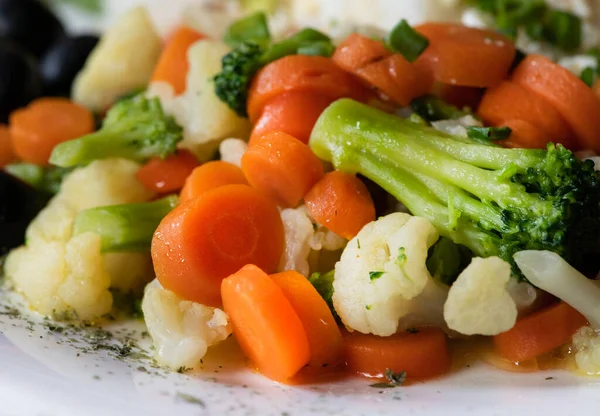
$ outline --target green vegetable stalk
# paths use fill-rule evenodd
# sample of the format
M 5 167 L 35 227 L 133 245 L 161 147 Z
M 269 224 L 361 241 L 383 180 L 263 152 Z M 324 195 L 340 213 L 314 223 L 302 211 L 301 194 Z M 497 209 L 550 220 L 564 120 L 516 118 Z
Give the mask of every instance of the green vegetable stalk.
M 178 205 L 178 196 L 172 195 L 155 201 L 144 203 L 115 205 L 88 209 L 79 213 L 74 224 L 74 235 L 91 232 L 101 236 L 101 248 L 103 252 L 142 252 L 149 251 L 153 235 L 161 220 Z
M 441 235 L 469 248 L 475 255 L 483 257 L 497 255 L 514 265 L 512 255 L 521 250 L 550 250 L 559 254 L 576 267 L 583 266 L 587 255 L 597 250 L 600 234 L 600 173 L 595 171 L 593 162 L 580 160 L 562 146 L 549 144 L 548 149 L 510 149 L 480 144 L 470 139 L 450 136 L 423 125 L 410 122 L 348 99 L 342 99 L 332 104 L 320 117 L 312 132 L 310 146 L 320 158 L 332 162 L 336 169 L 362 174 L 375 182 L 398 199 L 415 215 L 429 219 Z

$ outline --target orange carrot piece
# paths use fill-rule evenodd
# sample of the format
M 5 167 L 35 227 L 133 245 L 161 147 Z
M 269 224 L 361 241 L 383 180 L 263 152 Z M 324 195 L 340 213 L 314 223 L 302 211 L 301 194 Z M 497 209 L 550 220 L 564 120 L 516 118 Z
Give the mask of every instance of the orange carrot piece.
M 328 107 L 332 99 L 317 92 L 309 91 L 295 91 L 282 94 L 274 98 L 266 104 L 260 117 L 254 126 L 250 139 L 250 143 L 257 138 L 271 132 L 280 131 L 284 132 L 296 138 L 306 144 L 308 143 L 313 127 L 323 110 Z
M 354 32 L 343 43 L 338 46 L 332 58 L 334 62 L 344 69 L 358 76 L 368 85 L 376 88 L 384 97 L 402 105 L 407 105 L 415 98 L 430 92 L 433 81 L 429 73 L 423 71 L 413 64 L 409 62 L 400 54 L 394 54 L 387 50 L 383 42 L 372 39 Z
M 155 273 L 161 284 L 184 299 L 216 307 L 221 304 L 220 287 L 222 279 L 250 263 L 255 264 L 269 272 L 275 272 L 284 246 L 284 236 L 283 225 L 277 208 L 270 199 L 248 186 L 242 185 L 227 185 L 206 192 L 201 196 L 183 203 L 167 215 L 158 226 L 153 238 L 151 250 Z
M 257 73 L 252 82 L 249 90 L 247 108 L 250 121 L 255 123 L 261 114 L 265 105 L 275 97 L 286 92 L 297 91 L 311 91 L 318 92 L 332 101 L 344 97 L 353 98 L 363 102 L 366 97 L 366 92 L 352 76 L 337 66 L 331 59 L 320 56 L 290 55 L 275 61 L 265 66 Z
M 270 196 L 280 205 L 286 207 L 295 207 L 314 184 L 318 182 L 324 175 L 323 166 L 321 162 L 308 146 L 295 138 L 283 132 L 273 132 L 254 140 L 248 147 L 242 158 L 242 169 L 248 181 L 252 186 Z
M 513 362 L 526 361 L 553 350 L 569 342 L 574 333 L 587 323 L 586 318 L 568 304 L 561 302 L 527 316 L 517 321 L 514 327 L 509 330 L 493 337 L 497 352 L 504 358 Z
M 247 265 L 236 273 L 224 279 L 221 286 L 224 310 L 229 316 L 235 337 L 245 354 L 257 367 L 262 374 L 276 381 L 285 382 L 309 362 L 310 356 L 309 341 L 301 320 L 283 291 L 264 271 L 253 265 Z
M 222 186 L 235 184 L 248 185 L 248 183 L 241 168 L 231 163 L 223 161 L 210 161 L 194 169 L 187 178 L 180 194 L 180 201 L 183 202 L 200 196 L 208 191 Z
M 512 81 L 530 92 L 539 95 L 549 102 L 563 117 L 576 135 L 579 146 L 585 150 L 593 150 L 600 153 L 600 101 L 591 88 L 575 75 L 565 68 L 540 55 L 528 55 L 513 72 Z
M 452 85 L 487 88 L 496 85 L 506 78 L 515 56 L 516 50 L 514 43 L 508 38 L 494 31 L 468 27 L 456 24 L 433 22 L 420 25 L 414 28 L 429 40 L 429 45 L 415 63 L 424 70 L 431 72 L 437 81 Z
M 600 77 L 594 84 L 592 88 L 592 89 L 598 98 L 600 99 Z
M 9 130 L 6 125 L 0 125 L 0 168 L 16 160 L 16 156 L 13 149 Z
M 188 27 L 181 26 L 170 36 L 163 50 L 152 75 L 151 82 L 167 82 L 172 86 L 176 95 L 184 92 L 186 88 L 186 78 L 189 65 L 187 56 L 187 52 L 190 46 L 199 40 L 203 39 L 204 35 Z
M 545 134 L 545 139 L 536 141 L 535 147 L 545 148 L 548 142 L 560 143 L 569 148 L 575 147 L 574 134 L 560 113 L 542 97 L 510 81 L 505 81 L 499 85 L 486 91 L 477 113 L 485 122 L 494 126 L 505 125 L 508 120 L 521 120 L 538 128 L 538 130 Z
M 308 212 L 313 219 L 330 230 L 347 239 L 353 238 L 368 223 L 375 220 L 376 215 L 374 203 L 365 184 L 354 175 L 338 171 L 333 171 L 328 173 L 306 194 L 304 198 Z
M 190 152 L 186 150 L 179 150 L 176 154 L 163 159 L 157 157 L 152 159 L 139 169 L 136 175 L 137 179 L 150 191 L 161 194 L 169 193 L 177 191 L 183 187 L 187 177 L 191 174 L 195 167 L 199 165 L 197 158 Z
M 318 367 L 339 364 L 343 354 L 344 345 L 342 335 L 334 318 L 327 304 L 306 277 L 295 271 L 288 271 L 271 275 L 271 277 L 283 292 L 300 318 L 307 335 L 311 357 L 309 362 L 309 366 Z
M 444 101 L 461 109 L 467 107 L 474 111 L 478 109 L 484 93 L 484 89 L 473 87 L 468 87 L 452 85 L 436 82 L 434 85 L 432 93 L 437 96 L 443 99 Z
M 65 98 L 41 98 L 34 101 L 24 108 L 14 111 L 9 118 L 9 127 L 13 148 L 17 156 L 23 161 L 46 166 L 51 153 L 54 147 L 60 143 L 71 140 L 92 132 L 94 128 L 94 119 L 92 113 L 84 107 L 77 104 Z
M 549 141 L 548 138 L 551 136 L 543 130 L 527 121 L 521 120 L 509 120 L 501 124 L 504 126 L 508 127 L 512 130 L 509 139 L 501 140 L 498 143 L 507 148 L 513 148 L 544 149 Z
M 408 379 L 417 380 L 430 378 L 442 375 L 450 369 L 451 359 L 447 345 L 446 337 L 443 331 L 437 328 L 423 328 L 415 332 L 405 332 L 386 337 L 380 337 L 368 334 L 363 334 L 356 332 L 344 334 L 346 360 L 348 367 L 351 371 L 370 376 L 382 377 L 387 369 L 397 373 L 405 370 Z

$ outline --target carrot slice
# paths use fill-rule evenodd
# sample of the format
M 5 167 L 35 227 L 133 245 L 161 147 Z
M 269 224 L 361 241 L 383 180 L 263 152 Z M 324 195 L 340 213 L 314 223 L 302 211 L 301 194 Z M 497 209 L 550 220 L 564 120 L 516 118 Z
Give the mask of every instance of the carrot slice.
M 53 149 L 57 144 L 80 137 L 94 131 L 94 119 L 92 113 L 85 108 L 65 98 L 41 98 L 34 101 L 24 108 L 17 110 L 10 114 L 9 123 L 10 132 L 13 148 L 17 156 L 23 161 L 42 165 L 46 165 Z
M 557 109 L 577 136 L 578 145 L 586 150 L 593 150 L 600 153 L 600 101 L 591 88 L 571 72 L 541 55 L 528 55 L 518 66 L 513 73 L 512 81 L 532 93 L 539 95 Z
M 600 77 L 594 84 L 592 88 L 597 97 L 600 99 Z
M 175 94 L 180 94 L 184 92 L 186 88 L 186 79 L 189 65 L 187 56 L 187 52 L 190 46 L 199 40 L 203 39 L 204 35 L 194 30 L 184 26 L 181 26 L 170 36 L 163 50 L 152 75 L 151 82 L 167 82 L 173 87 Z
M 257 73 L 252 82 L 249 90 L 247 107 L 250 120 L 255 123 L 267 103 L 277 96 L 285 92 L 296 91 L 311 91 L 318 92 L 332 101 L 344 97 L 353 98 L 363 102 L 366 97 L 366 92 L 352 76 L 337 66 L 331 59 L 320 56 L 290 55 L 275 61 L 265 66 Z
M 346 360 L 348 367 L 351 371 L 370 376 L 381 377 L 388 368 L 396 373 L 405 371 L 408 378 L 414 380 L 432 378 L 443 374 L 448 371 L 451 365 L 451 358 L 447 346 L 446 336 L 442 330 L 437 328 L 424 328 L 417 331 L 400 333 L 387 337 L 383 337 L 355 332 L 344 334 Z
M 0 168 L 16 160 L 16 156 L 13 149 L 9 130 L 6 125 L 0 125 Z
M 295 91 L 282 94 L 274 98 L 266 104 L 262 113 L 255 125 L 250 138 L 250 142 L 261 136 L 271 132 L 280 131 L 284 132 L 296 138 L 306 144 L 309 140 L 313 127 L 323 110 L 328 107 L 332 99 L 317 92 L 309 91 Z
M 320 367 L 338 364 L 342 357 L 344 347 L 342 335 L 332 314 L 325 301 L 305 276 L 295 271 L 287 271 L 271 275 L 271 277 L 291 303 L 302 323 L 307 335 L 311 357 L 309 362 L 309 366 Z
M 157 158 L 153 158 L 137 171 L 136 178 L 149 190 L 156 193 L 170 193 L 178 190 L 183 187 L 187 177 L 191 174 L 195 167 L 199 165 L 197 158 L 190 152 L 186 150 L 179 150 L 176 155 L 169 156 L 165 159 Z
M 485 122 L 494 126 L 506 125 L 506 121 L 513 120 L 521 120 L 537 127 L 540 132 L 545 134 L 544 140 L 535 140 L 535 147 L 545 148 L 548 142 L 561 143 L 569 148 L 575 147 L 574 134 L 560 113 L 549 103 L 543 98 L 510 81 L 505 81 L 496 87 L 488 89 L 484 95 L 477 113 Z
M 283 249 L 284 239 L 283 225 L 276 206 L 265 196 L 248 186 L 242 185 L 228 185 L 208 191 L 201 196 L 185 202 L 172 211 L 162 220 L 153 237 L 151 252 L 156 275 L 161 284 L 184 299 L 216 307 L 221 304 L 220 287 L 222 279 L 250 263 L 255 264 L 269 272 L 275 272 Z
M 242 158 L 242 169 L 249 183 L 254 187 L 265 193 L 275 200 L 279 205 L 287 207 L 295 207 L 314 184 L 324 176 L 323 166 L 321 162 L 308 146 L 295 138 L 283 132 L 274 132 L 254 140 L 248 147 Z
M 345 238 L 350 239 L 357 235 L 360 230 L 368 223 L 375 220 L 376 213 L 374 203 L 368 190 L 364 183 L 354 175 L 338 171 L 333 171 L 326 174 L 304 197 L 308 212 L 313 219 L 330 230 Z
M 498 142 L 503 146 L 509 148 L 522 148 L 535 149 L 537 148 L 544 149 L 549 141 L 550 135 L 538 127 L 524 120 L 509 120 L 501 124 L 504 126 L 508 127 L 512 130 L 509 138 Z
M 586 318 L 568 304 L 561 302 L 527 316 L 517 321 L 514 327 L 509 330 L 493 337 L 496 349 L 501 356 L 513 362 L 526 361 L 553 350 L 569 342 L 574 333 L 587 323 Z
M 409 62 L 401 54 L 394 54 L 387 50 L 383 42 L 374 40 L 360 34 L 354 33 L 349 36 L 336 50 L 332 58 L 334 62 L 344 69 L 355 74 L 368 85 L 377 88 L 382 95 L 401 105 L 407 105 L 415 98 L 430 92 L 433 81 L 429 73 L 422 71 L 415 65 Z
M 261 373 L 276 381 L 284 382 L 298 372 L 310 359 L 309 341 L 301 320 L 290 302 L 281 289 L 264 271 L 253 265 L 247 265 L 237 272 L 223 280 L 221 287 L 224 310 L 229 316 L 236 339 L 247 357 L 251 359 Z
M 432 73 L 435 79 L 440 82 L 453 85 L 476 87 L 488 87 L 496 85 L 506 78 L 516 53 L 516 47 L 510 39 L 494 31 L 468 27 L 457 24 L 433 22 L 420 25 L 414 28 L 429 40 L 429 46 L 416 61 L 417 66 Z
M 212 161 L 195 168 L 185 181 L 185 184 L 180 194 L 180 201 L 183 202 L 197 197 L 212 189 L 227 185 L 237 184 L 248 185 L 248 183 L 241 168 L 231 163 L 223 161 Z
M 484 94 L 484 89 L 473 87 L 468 87 L 452 85 L 436 82 L 434 85 L 432 93 L 437 96 L 443 99 L 444 101 L 461 109 L 468 106 L 471 110 L 477 110 Z

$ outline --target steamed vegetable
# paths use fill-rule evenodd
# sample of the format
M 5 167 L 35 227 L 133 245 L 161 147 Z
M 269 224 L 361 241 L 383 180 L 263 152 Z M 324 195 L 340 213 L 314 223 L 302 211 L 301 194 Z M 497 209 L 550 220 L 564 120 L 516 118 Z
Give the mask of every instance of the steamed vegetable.
M 182 202 L 190 200 L 200 196 L 206 192 L 222 186 L 235 184 L 248 185 L 247 181 L 241 168 L 231 163 L 220 161 L 212 161 L 204 164 L 194 169 L 185 181 L 185 183 L 180 195 Z
M 183 188 L 185 181 L 192 172 L 199 164 L 195 156 L 188 150 L 180 150 L 176 153 L 165 158 L 155 157 L 146 163 L 138 172 L 136 176 L 141 183 L 149 190 L 157 193 L 164 194 L 178 191 Z
M 156 201 L 143 203 L 115 205 L 92 208 L 80 212 L 75 219 L 73 227 L 73 234 L 77 235 L 90 232 L 100 236 L 102 252 L 149 252 L 153 235 L 161 220 L 177 206 L 178 198 L 174 196 L 169 196 Z
M 50 196 L 58 193 L 62 182 L 67 175 L 73 171 L 69 168 L 62 168 L 51 166 L 41 166 L 29 163 L 15 163 L 4 166 L 4 170 L 14 176 L 25 182 L 42 194 Z
M 544 249 L 556 252 L 577 267 L 583 266 L 587 254 L 596 250 L 600 227 L 600 178 L 591 161 L 581 161 L 560 145 L 549 145 L 547 150 L 507 149 L 473 143 L 470 139 L 446 135 L 419 124 L 404 120 L 350 100 L 339 100 L 324 111 L 313 130 L 310 145 L 318 156 L 333 163 L 336 169 L 360 173 L 377 183 L 401 201 L 413 214 L 427 218 L 441 235 L 469 248 L 476 256 L 487 257 L 496 255 L 513 264 L 512 254 L 525 249 Z
M 58 166 L 65 167 L 80 165 L 98 159 L 117 157 L 140 161 L 145 161 L 153 157 L 165 158 L 175 152 L 177 143 L 182 139 L 182 129 L 171 116 L 165 114 L 158 98 L 147 99 L 142 96 L 135 97 L 117 102 L 108 112 L 100 130 L 77 139 L 62 143 L 55 147 L 50 158 L 50 163 Z
M 173 369 L 187 368 L 191 369 L 197 367 L 206 353 L 208 348 L 228 338 L 231 333 L 231 327 L 228 316 L 220 309 L 206 306 L 179 298 L 174 293 L 162 288 L 159 282 L 155 280 L 146 286 L 142 303 L 142 308 L 146 325 L 155 347 L 155 357 L 158 362 Z
M 0 168 L 3 168 L 12 162 L 16 160 L 16 155 L 15 155 L 8 126 L 0 124 Z

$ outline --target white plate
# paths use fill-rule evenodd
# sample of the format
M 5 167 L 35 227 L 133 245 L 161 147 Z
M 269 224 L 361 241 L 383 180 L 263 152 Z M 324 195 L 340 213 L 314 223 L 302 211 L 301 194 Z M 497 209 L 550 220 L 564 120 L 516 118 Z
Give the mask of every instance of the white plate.
M 291 387 L 274 383 L 246 368 L 234 342 L 230 341 L 219 350 L 219 356 L 209 354 L 205 359 L 203 370 L 190 374 L 171 373 L 153 367 L 151 360 L 144 358 L 144 354 L 151 355 L 149 340 L 141 335 L 144 328 L 142 323 L 116 324 L 105 327 L 113 334 L 112 338 L 93 342 L 94 329 L 61 332 L 37 316 L 14 317 L 6 307 L 0 308 L 0 414 L 8 416 L 74 416 L 189 415 L 258 415 L 262 416 L 305 415 L 323 416 L 340 415 L 356 416 L 361 415 L 498 415 L 523 416 L 532 414 L 561 415 L 600 414 L 600 380 L 580 377 L 561 371 L 520 374 L 503 372 L 483 365 L 465 369 L 436 381 L 388 389 L 370 388 L 368 380 L 358 379 L 328 384 Z M 123 347 L 127 339 L 134 339 L 133 356 L 116 359 L 117 352 L 106 350 L 107 346 Z M 94 351 L 94 345 L 102 346 Z

